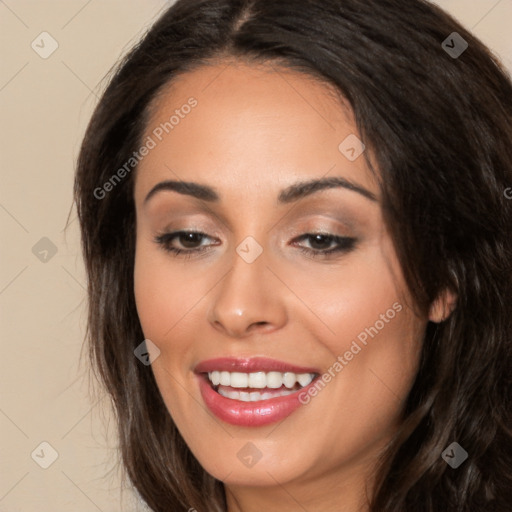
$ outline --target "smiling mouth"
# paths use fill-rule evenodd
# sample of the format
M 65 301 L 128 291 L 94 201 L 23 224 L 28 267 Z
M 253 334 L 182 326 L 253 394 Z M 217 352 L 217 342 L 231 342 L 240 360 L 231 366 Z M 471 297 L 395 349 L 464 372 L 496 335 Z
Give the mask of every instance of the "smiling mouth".
M 318 375 L 314 373 L 301 373 L 272 371 L 268 372 L 251 372 L 253 373 L 221 371 L 214 370 L 203 374 L 205 378 L 209 383 L 212 389 L 222 396 L 229 399 L 245 402 L 253 402 L 269 400 L 275 398 L 290 395 L 299 391 L 310 384 Z

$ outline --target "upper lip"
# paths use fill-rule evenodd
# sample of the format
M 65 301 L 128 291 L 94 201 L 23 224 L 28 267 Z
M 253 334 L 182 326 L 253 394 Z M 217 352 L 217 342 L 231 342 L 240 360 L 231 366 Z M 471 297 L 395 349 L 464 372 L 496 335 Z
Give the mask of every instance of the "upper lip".
M 263 357 L 246 357 L 242 358 L 224 357 L 200 361 L 193 370 L 197 373 L 205 373 L 215 371 L 244 372 L 244 373 L 277 371 L 282 373 L 291 372 L 298 374 L 307 373 L 319 374 L 319 370 L 315 368 L 296 365 L 274 359 Z

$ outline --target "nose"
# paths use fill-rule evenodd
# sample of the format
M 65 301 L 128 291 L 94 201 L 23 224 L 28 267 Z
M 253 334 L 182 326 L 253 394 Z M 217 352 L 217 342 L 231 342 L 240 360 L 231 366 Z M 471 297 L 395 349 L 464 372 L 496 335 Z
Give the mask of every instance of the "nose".
M 231 269 L 212 292 L 212 302 L 208 314 L 208 320 L 215 329 L 232 338 L 245 338 L 255 333 L 269 333 L 283 327 L 287 321 L 287 315 L 282 284 L 266 266 L 264 252 L 254 261 L 248 264 L 236 253 L 233 259 L 233 265 Z

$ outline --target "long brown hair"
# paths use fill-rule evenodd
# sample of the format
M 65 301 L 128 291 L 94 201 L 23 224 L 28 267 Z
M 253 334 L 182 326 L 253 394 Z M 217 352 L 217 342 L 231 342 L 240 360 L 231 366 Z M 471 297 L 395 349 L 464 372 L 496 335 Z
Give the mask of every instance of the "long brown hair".
M 403 424 L 382 463 L 371 507 L 373 512 L 506 511 L 512 502 L 512 199 L 512 85 L 509 77 L 489 50 L 452 18 L 424 0 L 179 0 L 164 13 L 135 48 L 120 62 L 91 118 L 80 152 L 74 187 L 88 281 L 89 307 L 87 337 L 92 363 L 111 397 L 116 412 L 122 460 L 131 482 L 153 511 L 226 511 L 223 484 L 205 472 L 184 442 L 164 404 L 150 368 L 134 357 L 134 349 L 144 338 L 136 312 L 133 289 L 135 234 L 133 180 L 136 167 L 106 194 L 97 193 L 140 146 L 152 100 L 175 76 L 219 58 L 229 57 L 284 66 L 318 78 L 335 87 L 352 105 L 360 134 L 378 167 L 384 216 L 417 309 L 423 313 L 443 290 L 450 289 L 457 294 L 457 308 L 446 321 L 426 326 L 420 368 L 406 404 Z M 440 455 L 454 440 L 466 450 L 469 458 L 457 469 L 450 468 Z M 463 40 L 469 45 L 459 56 L 449 49 L 464 50 Z

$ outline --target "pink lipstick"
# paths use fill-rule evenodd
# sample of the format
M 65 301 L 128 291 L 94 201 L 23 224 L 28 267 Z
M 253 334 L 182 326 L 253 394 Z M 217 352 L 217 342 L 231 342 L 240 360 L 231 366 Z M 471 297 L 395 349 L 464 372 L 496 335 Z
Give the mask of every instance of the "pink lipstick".
M 198 364 L 195 369 L 199 382 L 200 391 L 205 404 L 215 416 L 228 423 L 240 426 L 254 427 L 267 425 L 284 419 L 302 405 L 299 399 L 299 391 L 304 392 L 311 386 L 319 375 L 319 370 L 315 368 L 299 366 L 268 358 L 256 357 L 252 358 L 221 358 L 204 361 Z

